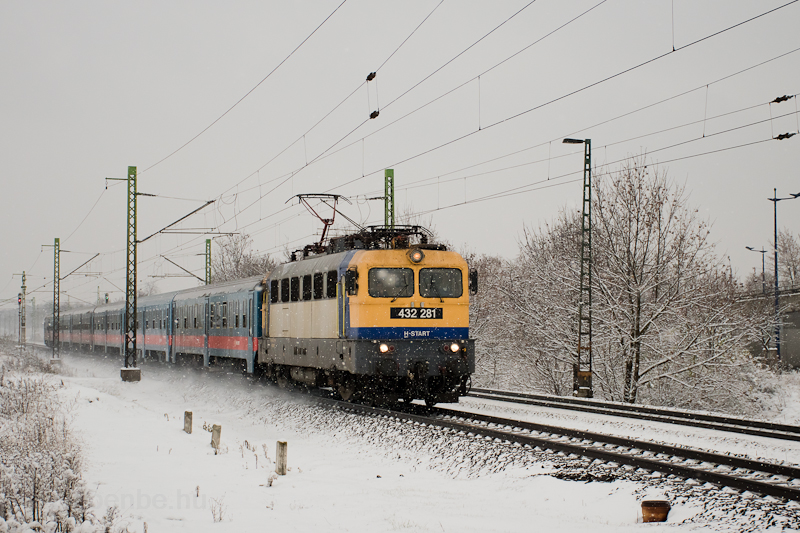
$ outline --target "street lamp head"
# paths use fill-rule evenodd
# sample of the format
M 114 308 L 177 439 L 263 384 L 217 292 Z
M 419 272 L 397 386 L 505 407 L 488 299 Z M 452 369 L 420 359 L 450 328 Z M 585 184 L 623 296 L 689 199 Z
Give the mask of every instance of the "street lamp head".
M 752 251 L 756 251 L 753 247 L 747 246 L 746 245 L 746 249 Z
M 586 141 L 582 139 L 565 138 L 562 142 L 565 144 L 582 144 Z

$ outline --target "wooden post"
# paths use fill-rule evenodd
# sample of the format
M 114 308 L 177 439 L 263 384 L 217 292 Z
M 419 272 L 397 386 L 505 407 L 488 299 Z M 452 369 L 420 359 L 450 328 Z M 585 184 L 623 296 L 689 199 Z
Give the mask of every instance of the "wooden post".
M 212 425 L 212 436 L 211 445 L 215 450 L 219 450 L 221 435 L 221 426 L 216 424 Z
M 192 432 L 192 412 L 188 411 L 185 411 L 184 420 L 184 431 L 189 434 L 193 433 Z
M 286 475 L 287 469 L 287 442 L 281 441 L 277 441 L 276 460 L 276 473 L 279 475 Z

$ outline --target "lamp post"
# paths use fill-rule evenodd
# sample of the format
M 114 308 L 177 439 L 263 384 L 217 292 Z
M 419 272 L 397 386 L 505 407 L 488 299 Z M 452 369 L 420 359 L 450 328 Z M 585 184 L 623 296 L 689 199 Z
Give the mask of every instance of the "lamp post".
M 797 199 L 800 195 L 800 193 L 790 193 L 790 197 L 782 198 L 778 198 L 776 188 L 774 188 L 774 193 L 773 197 L 767 199 L 773 202 L 774 210 L 774 264 L 775 286 L 775 317 L 776 321 L 775 328 L 775 342 L 777 361 L 779 365 L 781 358 L 780 341 L 780 325 L 779 302 L 778 250 L 777 211 L 777 202 L 785 200 Z
M 584 175 L 581 244 L 580 285 L 578 312 L 578 340 L 577 361 L 573 366 L 573 396 L 593 398 L 592 375 L 592 249 L 591 231 L 592 227 L 591 210 L 591 139 L 577 139 L 565 138 L 562 143 L 569 144 L 584 144 L 584 162 L 583 169 Z
M 744 247 L 749 251 L 757 252 L 762 254 L 762 294 L 766 294 L 765 285 L 765 255 L 766 251 L 763 247 L 759 250 L 749 246 Z

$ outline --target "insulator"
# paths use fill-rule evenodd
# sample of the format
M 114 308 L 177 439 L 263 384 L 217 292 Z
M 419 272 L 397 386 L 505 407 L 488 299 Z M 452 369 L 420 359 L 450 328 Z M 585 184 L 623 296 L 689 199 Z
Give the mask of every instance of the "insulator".
M 370 115 L 370 119 L 374 119 L 379 116 L 379 111 L 377 110 L 375 111 L 373 111 Z
M 372 72 L 367 76 L 366 81 L 368 82 L 372 80 L 376 77 L 376 72 Z
M 779 97 L 778 97 L 770 103 L 780 103 L 788 100 L 794 97 L 794 95 L 791 96 L 786 95 Z
M 795 133 L 786 133 L 784 134 L 780 134 L 774 139 L 778 140 L 782 140 L 790 138 L 795 135 L 797 134 Z

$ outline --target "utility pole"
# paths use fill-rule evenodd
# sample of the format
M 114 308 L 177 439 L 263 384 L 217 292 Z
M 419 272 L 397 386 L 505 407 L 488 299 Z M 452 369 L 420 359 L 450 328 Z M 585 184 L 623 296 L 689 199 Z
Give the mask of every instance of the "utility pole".
M 137 327 L 137 197 L 137 168 L 129 165 L 127 177 L 128 190 L 126 207 L 127 233 L 126 248 L 127 252 L 126 267 L 125 343 L 124 367 L 121 371 L 121 380 L 126 381 L 141 381 L 141 372 L 137 365 L 136 339 Z
M 778 198 L 776 189 L 775 187 L 773 197 L 767 199 L 773 202 L 774 210 L 774 262 L 775 292 L 774 298 L 775 316 L 775 346 L 776 350 L 777 364 L 780 365 L 781 359 L 780 319 L 779 288 L 778 249 L 777 211 L 777 205 L 778 201 L 796 199 L 800 197 L 800 193 L 796 194 L 790 192 L 790 197 Z
M 54 245 L 41 245 L 45 247 L 53 246 L 54 250 L 54 264 L 53 287 L 53 302 L 52 325 L 52 350 L 51 363 L 60 361 L 60 268 L 60 255 L 61 251 L 59 238 L 54 238 Z
M 19 306 L 18 319 L 19 344 L 24 350 L 26 343 L 26 274 L 24 270 L 21 274 L 13 274 L 16 275 L 20 275 L 22 280 L 21 291 L 18 295 L 18 302 Z
M 578 342 L 577 361 L 573 367 L 573 396 L 593 398 L 592 373 L 593 354 L 592 349 L 592 229 L 591 206 L 591 139 L 571 139 L 567 138 L 562 141 L 567 144 L 584 144 L 584 158 L 583 171 L 584 175 L 581 244 L 580 279 L 580 287 L 578 309 Z
M 137 195 L 137 166 L 128 166 L 127 178 L 105 178 L 108 180 L 127 181 L 126 217 L 127 225 L 126 252 L 126 298 L 124 320 L 124 365 L 121 371 L 121 380 L 127 382 L 137 382 L 141 380 L 141 371 L 137 366 L 136 334 L 137 330 Z
M 766 286 L 765 277 L 765 254 L 767 250 L 763 248 L 759 250 L 749 246 L 744 247 L 750 251 L 761 253 L 762 257 L 762 294 L 766 294 L 765 284 Z
M 395 225 L 395 201 L 394 173 L 393 169 L 385 169 L 385 226 L 389 228 L 393 229 Z
M 207 285 L 211 283 L 211 239 L 206 239 L 205 254 L 205 284 Z

